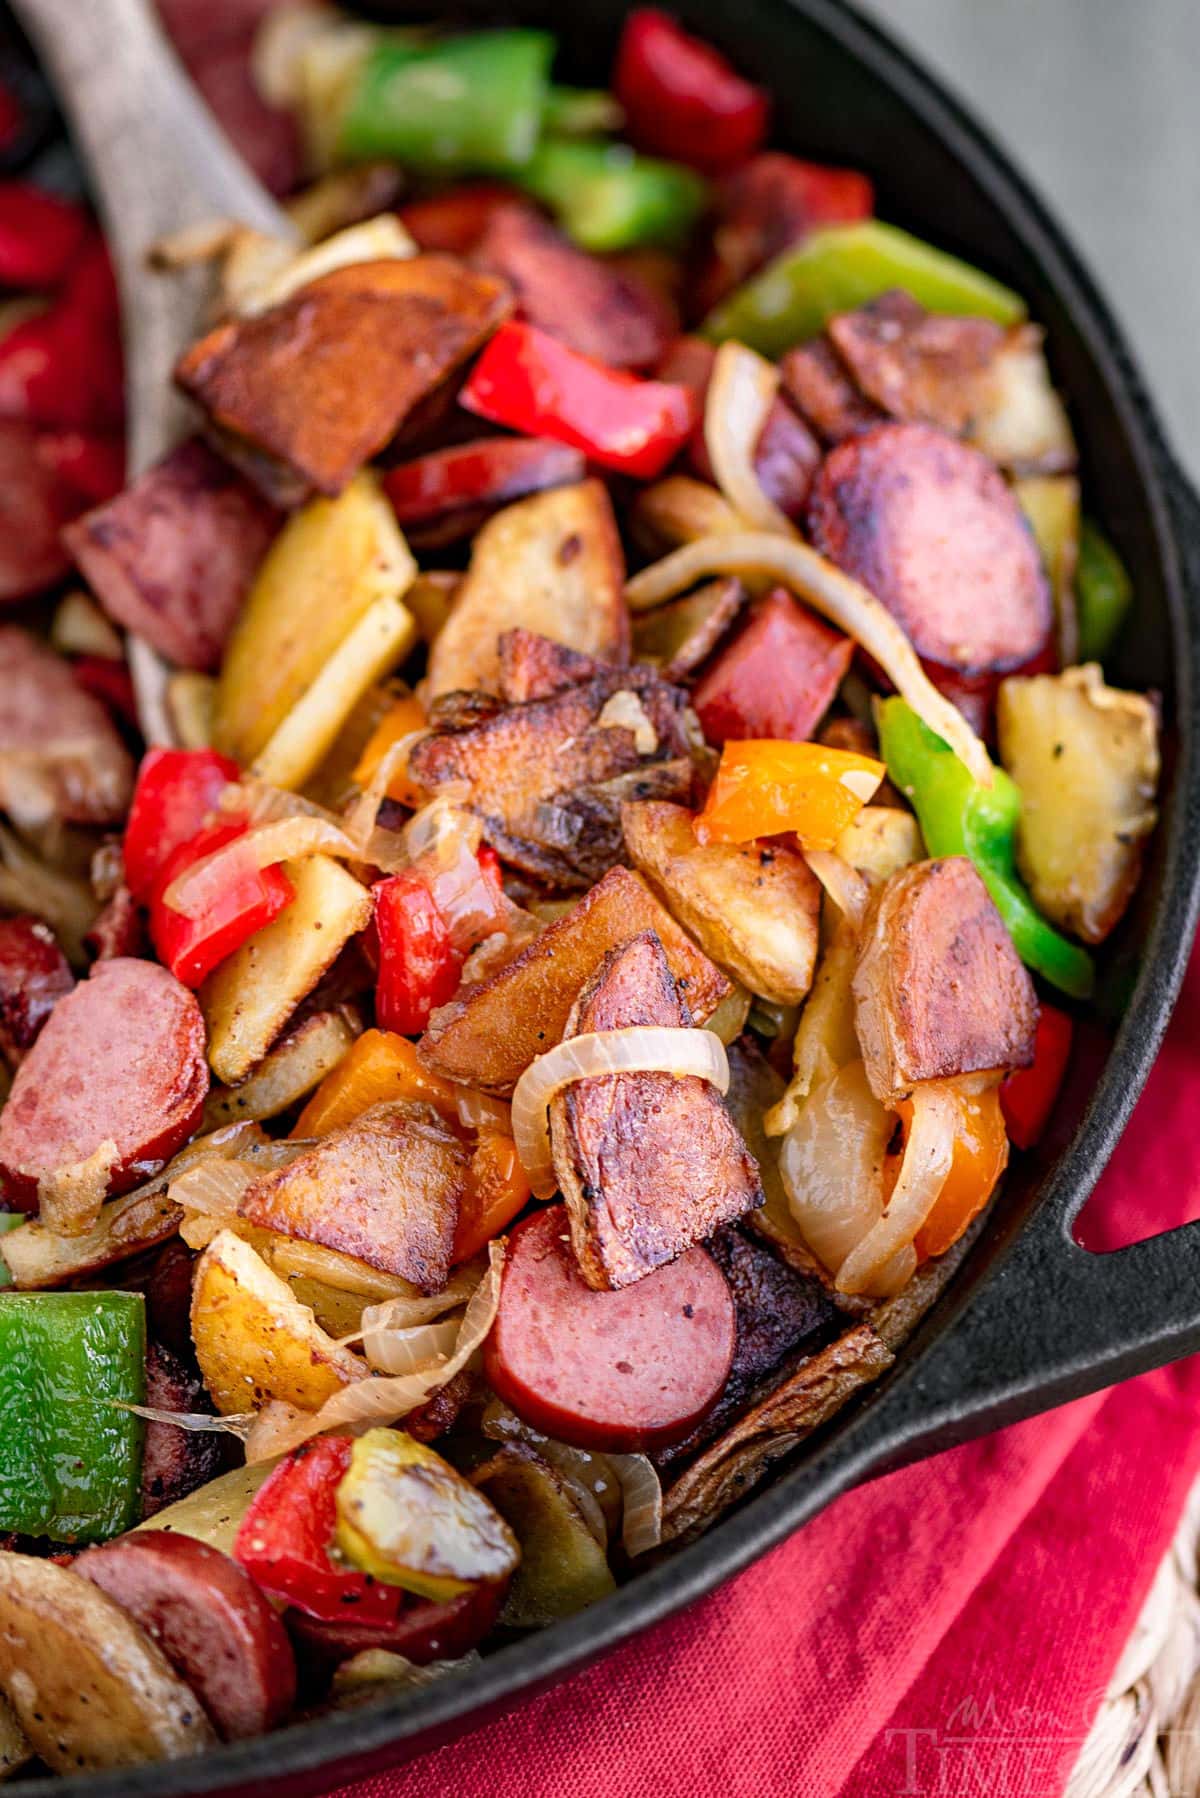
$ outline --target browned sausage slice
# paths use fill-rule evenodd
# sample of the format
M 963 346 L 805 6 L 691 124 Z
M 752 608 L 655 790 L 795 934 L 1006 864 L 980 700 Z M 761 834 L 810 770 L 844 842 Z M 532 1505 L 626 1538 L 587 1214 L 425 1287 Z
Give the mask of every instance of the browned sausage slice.
M 525 1220 L 510 1235 L 497 1317 L 484 1348 L 486 1374 L 498 1394 L 532 1426 L 576 1446 L 615 1451 L 639 1451 L 683 1436 L 711 1407 L 723 1387 L 732 1362 L 735 1340 L 734 1306 L 726 1280 L 712 1259 L 699 1247 L 619 1292 L 595 1292 L 583 1280 L 570 1245 L 565 1207 L 556 1204 Z
M 314 1674 L 326 1676 L 338 1663 L 366 1650 L 381 1649 L 398 1654 L 417 1665 L 461 1658 L 487 1635 L 496 1619 L 505 1594 L 507 1582 L 483 1582 L 475 1589 L 445 1603 L 419 1599 L 408 1600 L 393 1624 L 361 1622 L 350 1616 L 334 1621 L 320 1620 L 294 1609 L 287 1612 L 285 1619 L 303 1666 Z
M 787 351 L 781 362 L 782 387 L 799 414 L 825 443 L 832 445 L 883 422 L 884 415 L 854 385 L 827 336 L 821 336 Z
M 147 961 L 119 958 L 96 963 L 89 978 L 61 999 L 16 1075 L 10 1095 L 0 1115 L 0 1185 L 9 1201 L 28 1208 L 36 1199 L 39 1179 L 88 1160 L 109 1140 L 117 1147 L 108 1182 L 108 1193 L 123 1192 L 156 1173 L 198 1125 L 209 1084 L 203 1019 L 196 998 L 163 967 Z
M 72 506 L 72 495 L 50 465 L 39 456 L 37 432 L 18 419 L 0 419 L 0 605 L 28 598 L 57 582 L 68 572 L 69 560 L 60 540 L 61 530 L 82 502 L 77 498 Z
M 115 1541 L 88 1549 L 74 1561 L 74 1569 L 110 1596 L 156 1643 L 173 1667 L 195 1692 L 223 1740 L 236 1740 L 260 1734 L 283 1720 L 295 1702 L 296 1666 L 286 1629 L 267 1599 L 231 1557 L 203 1542 L 169 1531 L 139 1531 Z
M 554 226 L 528 206 L 513 204 L 494 211 L 472 258 L 475 265 L 506 281 L 514 291 L 520 315 L 581 352 L 616 367 L 647 370 L 661 358 L 678 325 L 668 301 L 647 283 L 584 252 L 569 242 Z
M 895 290 L 854 311 L 832 318 L 827 336 L 864 396 L 892 417 L 928 423 L 955 435 L 965 431 L 981 401 L 981 384 L 1006 343 L 1006 331 L 989 319 L 929 314 L 905 291 Z
M 979 452 L 926 425 L 886 424 L 846 441 L 828 455 L 817 478 L 809 506 L 810 533 L 816 547 L 875 594 L 901 625 L 924 662 L 959 674 L 1006 671 L 1032 661 L 1049 643 L 1053 621 L 1052 598 L 1036 543 L 1015 499 L 994 465 Z
M 228 633 L 280 522 L 278 513 L 241 476 L 197 438 L 183 444 L 116 497 L 77 520 L 64 535 L 71 554 L 109 615 L 120 625 L 141 635 L 173 663 L 206 672 L 217 670 Z
M 32 1046 L 58 999 L 71 990 L 75 980 L 52 931 L 44 922 L 25 916 L 0 919 L 0 1055 L 14 1068 Z
M 155 1420 L 147 1422 L 144 1441 L 141 1489 L 141 1515 L 144 1520 L 213 1479 L 222 1471 L 224 1439 L 214 1432 L 186 1430 L 169 1422 Z M 151 1338 L 146 1347 L 146 1406 L 162 1411 L 184 1413 L 205 1410 L 207 1403 L 203 1382 L 169 1349 Z M 166 1246 L 183 1250 L 190 1282 L 190 1256 L 177 1241 Z M 147 1311 L 153 1316 L 153 1296 L 147 1291 Z
M 69 663 L 32 634 L 14 625 L 0 627 L 0 806 L 18 822 L 37 826 L 57 819 L 80 824 L 115 824 L 124 818 L 133 786 L 133 764 L 104 705 L 77 686 Z
M 663 1073 L 640 1073 L 581 1079 L 550 1103 L 550 1118 L 555 1167 L 567 1205 L 573 1246 L 584 1280 L 597 1291 L 629 1286 L 763 1201 L 757 1168 L 717 1090 L 703 1079 Z M 691 1022 L 658 937 L 649 930 L 609 953 L 582 991 L 567 1023 L 566 1037 L 642 1025 L 686 1028 Z
M 865 923 L 853 986 L 856 1029 L 872 1091 L 887 1105 L 905 1095 L 917 1081 L 1030 1065 L 1039 1010 L 1032 982 L 977 871 L 967 859 L 959 857 L 915 864 L 892 876 L 875 894 Z

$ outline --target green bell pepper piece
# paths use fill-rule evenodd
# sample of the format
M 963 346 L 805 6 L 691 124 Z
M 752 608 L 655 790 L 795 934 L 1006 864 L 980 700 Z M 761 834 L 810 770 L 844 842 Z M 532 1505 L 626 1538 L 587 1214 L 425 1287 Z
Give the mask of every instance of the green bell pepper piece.
M 1132 601 L 1132 582 L 1124 564 L 1114 548 L 1092 521 L 1085 519 L 1081 526 L 1075 584 L 1079 631 L 1079 657 L 1081 661 L 1103 660 L 1116 638 Z
M 624 121 L 623 111 L 615 96 L 607 90 L 578 88 L 554 85 L 549 90 L 543 121 L 544 134 L 549 138 L 588 138 L 610 135 L 620 130 Z
M 541 144 L 529 165 L 517 177 L 519 185 L 556 212 L 564 229 L 577 244 L 593 253 L 618 251 L 646 244 L 674 246 L 683 243 L 706 204 L 707 188 L 701 176 L 681 165 L 641 156 L 624 144 L 549 139 Z
M 141 1404 L 145 1397 L 145 1315 L 142 1295 L 116 1292 L 26 1293 L 0 1293 L 0 1529 L 67 1542 L 100 1541 L 130 1528 L 138 1518 L 144 1423 L 118 1404 Z
M 902 288 L 930 312 L 987 317 L 1006 327 L 1020 322 L 1026 315 L 1025 303 L 1015 292 L 972 266 L 891 225 L 872 221 L 820 230 L 782 254 L 719 305 L 702 325 L 701 334 L 713 342 L 735 339 L 769 357 L 777 357 L 796 344 L 819 334 L 833 315 L 853 310 L 891 289 Z
M 892 781 L 914 806 L 929 853 L 934 857 L 967 856 L 983 880 L 1023 962 L 1057 988 L 1078 999 L 1092 993 L 1095 973 L 1091 955 L 1058 933 L 1037 910 L 1015 867 L 1015 837 L 1021 802 L 1018 787 L 1002 769 L 996 768 L 991 789 L 980 786 L 946 743 L 933 732 L 900 697 L 883 700 L 876 711 L 882 753 Z
M 508 173 L 529 163 L 543 130 L 555 40 L 549 33 L 515 29 L 466 35 L 421 48 L 382 39 L 363 59 L 336 136 L 338 156 L 350 160 L 391 158 L 414 170 L 443 173 L 466 171 Z
M 21 1213 L 0 1213 L 0 1235 L 6 1234 L 29 1220 Z M 0 1289 L 8 1287 L 12 1281 L 11 1273 L 6 1263 L 0 1257 Z

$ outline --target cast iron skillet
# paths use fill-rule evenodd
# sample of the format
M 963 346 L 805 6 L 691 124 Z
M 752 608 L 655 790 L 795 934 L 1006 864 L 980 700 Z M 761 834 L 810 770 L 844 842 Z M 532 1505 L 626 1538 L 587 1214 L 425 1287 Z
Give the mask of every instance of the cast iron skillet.
M 1166 753 L 1161 825 L 1136 911 L 1107 955 L 1100 1002 L 1110 1021 L 1065 1095 L 1057 1137 L 1012 1171 L 982 1238 L 886 1378 L 838 1416 L 793 1465 L 696 1544 L 682 1549 L 596 1607 L 492 1655 L 477 1670 L 411 1695 L 216 1751 L 200 1760 L 58 1782 L 64 1798 L 164 1798 L 237 1789 L 308 1794 L 397 1762 L 460 1733 L 698 1597 L 737 1572 L 859 1480 L 1200 1349 L 1200 1225 L 1187 1227 L 1103 1257 L 1075 1246 L 1071 1224 L 1110 1154 L 1151 1066 L 1182 976 L 1200 894 L 1200 502 L 1173 463 L 1155 414 L 1115 323 L 1068 243 L 1018 173 L 958 104 L 882 34 L 837 0 L 672 0 L 672 7 L 777 95 L 773 143 L 807 156 L 864 167 L 877 181 L 880 214 L 990 268 L 1028 297 L 1033 317 L 1046 324 L 1056 383 L 1066 392 L 1083 450 L 1086 491 L 1134 573 L 1137 615 L 1111 667 L 1117 681 L 1163 692 Z M 562 33 L 567 78 L 603 80 L 624 10 L 623 0 L 589 0 Z M 562 30 L 562 9 L 548 0 L 515 4 L 507 14 Z M 47 1791 L 41 1782 L 9 1786 L 14 1798 Z

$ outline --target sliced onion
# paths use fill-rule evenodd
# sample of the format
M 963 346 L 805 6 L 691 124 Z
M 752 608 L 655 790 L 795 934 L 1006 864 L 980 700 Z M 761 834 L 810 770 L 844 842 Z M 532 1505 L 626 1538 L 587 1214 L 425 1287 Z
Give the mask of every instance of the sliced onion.
M 456 1111 L 459 1123 L 468 1129 L 497 1131 L 506 1135 L 512 1135 L 511 1107 L 507 1102 L 470 1088 L 463 1088 L 455 1094 Z
M 881 603 L 864 587 L 804 543 L 763 532 L 748 532 L 704 539 L 682 547 L 634 577 L 626 586 L 626 598 L 633 612 L 647 610 L 688 589 L 700 579 L 715 574 L 767 574 L 785 584 L 855 640 L 877 662 L 901 696 L 936 734 L 943 738 L 980 784 L 991 787 L 993 769 L 985 748 L 962 715 L 929 681 L 908 639 Z
M 297 814 L 253 829 L 185 869 L 165 890 L 164 904 L 188 918 L 201 918 L 221 895 L 240 879 L 273 865 L 322 853 L 348 858 L 358 858 L 358 848 L 341 828 L 320 818 Z
M 410 859 L 414 862 L 429 854 L 445 855 L 448 840 L 469 840 L 472 850 L 477 849 L 482 839 L 482 828 L 475 816 L 465 810 L 465 803 L 471 798 L 471 788 L 467 782 L 455 781 L 442 786 L 435 797 L 413 814 L 404 827 L 403 834 Z
M 717 350 L 707 394 L 704 422 L 705 443 L 718 486 L 748 528 L 794 538 L 797 534 L 794 526 L 763 490 L 754 466 L 757 446 L 779 388 L 779 370 L 741 343 L 731 340 L 722 344 Z
M 850 1294 L 866 1293 L 897 1252 L 909 1247 L 931 1211 L 950 1171 L 960 1110 L 952 1081 L 923 1081 L 912 1088 L 912 1119 L 896 1184 L 884 1214 L 846 1258 L 838 1272 L 837 1289 Z
M 433 1363 L 447 1360 L 455 1350 L 461 1325 L 461 1313 L 453 1312 L 441 1319 L 401 1329 L 382 1329 L 364 1327 L 361 1337 L 366 1357 L 374 1372 L 397 1376 L 415 1373 Z
M 663 1495 L 659 1475 L 652 1462 L 643 1453 L 610 1454 L 606 1457 L 620 1480 L 623 1496 L 622 1541 L 625 1551 L 631 1559 L 661 1544 Z
M 551 1154 L 546 1112 L 550 1101 L 565 1087 L 581 1079 L 627 1073 L 658 1073 L 705 1078 L 723 1093 L 729 1089 L 729 1069 L 723 1043 L 709 1030 L 654 1026 L 638 1026 L 571 1037 L 537 1058 L 521 1075 L 512 1098 L 512 1128 L 517 1151 L 536 1198 L 551 1198 L 558 1184 Z
M 405 768 L 413 745 L 429 732 L 425 730 L 414 730 L 390 745 L 381 757 L 367 786 L 353 799 L 346 812 L 345 825 L 347 833 L 359 846 L 368 860 L 367 851 L 377 830 L 377 816 L 393 779 Z M 391 865 L 386 867 L 386 872 L 395 872 L 413 860 L 404 831 L 381 833 L 396 840 L 389 844 Z M 383 862 L 375 861 L 375 865 L 384 866 Z
M 232 783 L 223 790 L 218 801 L 219 810 L 243 819 L 251 828 L 293 817 L 318 818 L 335 828 L 342 828 L 342 821 L 335 814 L 300 795 L 245 774 L 238 782 Z
M 411 1296 L 395 1297 L 365 1308 L 362 1315 L 362 1333 L 365 1346 L 368 1337 L 375 1338 L 393 1331 L 409 1331 L 440 1317 L 448 1311 L 459 1309 L 468 1303 L 486 1273 L 486 1264 L 482 1255 L 453 1272 L 448 1284 L 438 1293 L 430 1295 L 416 1292 Z
M 883 1212 L 882 1188 L 884 1160 L 895 1120 L 871 1092 L 862 1060 L 854 1060 L 814 1087 L 800 1107 L 797 1119 L 780 1144 L 779 1170 L 791 1211 L 808 1247 L 833 1275 L 878 1222 Z
M 228 1433 L 245 1442 L 255 1418 L 255 1413 L 236 1414 L 216 1416 L 199 1413 L 178 1412 L 116 1400 L 108 1400 L 109 1404 L 149 1422 L 171 1425 L 190 1433 Z
M 489 1267 L 464 1312 L 453 1352 L 446 1360 L 431 1360 L 424 1368 L 396 1376 L 374 1375 L 339 1390 L 315 1413 L 305 1413 L 280 1401 L 272 1401 L 258 1416 L 246 1439 L 246 1460 L 253 1464 L 290 1451 L 317 1435 L 334 1428 L 359 1429 L 393 1424 L 423 1403 L 466 1365 L 487 1336 L 498 1309 L 504 1253 L 501 1241 L 489 1244 Z
M 862 875 L 839 855 L 831 851 L 807 850 L 804 855 L 810 869 L 839 910 L 857 926 L 861 925 L 869 898 L 869 889 Z
M 259 1176 L 260 1170 L 241 1160 L 218 1159 L 214 1157 L 190 1166 L 170 1182 L 168 1197 L 188 1212 L 209 1218 L 230 1220 L 236 1218 L 241 1200 L 248 1189 Z

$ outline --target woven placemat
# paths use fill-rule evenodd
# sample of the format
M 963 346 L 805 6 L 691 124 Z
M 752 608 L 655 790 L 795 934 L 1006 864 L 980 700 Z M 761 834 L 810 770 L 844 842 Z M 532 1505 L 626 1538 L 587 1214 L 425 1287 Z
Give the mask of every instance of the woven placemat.
M 1160 1569 L 1109 1685 L 1063 1798 L 1200 1798 L 1200 1525 L 1200 1481 L 1193 1488 L 1171 1548 Z

